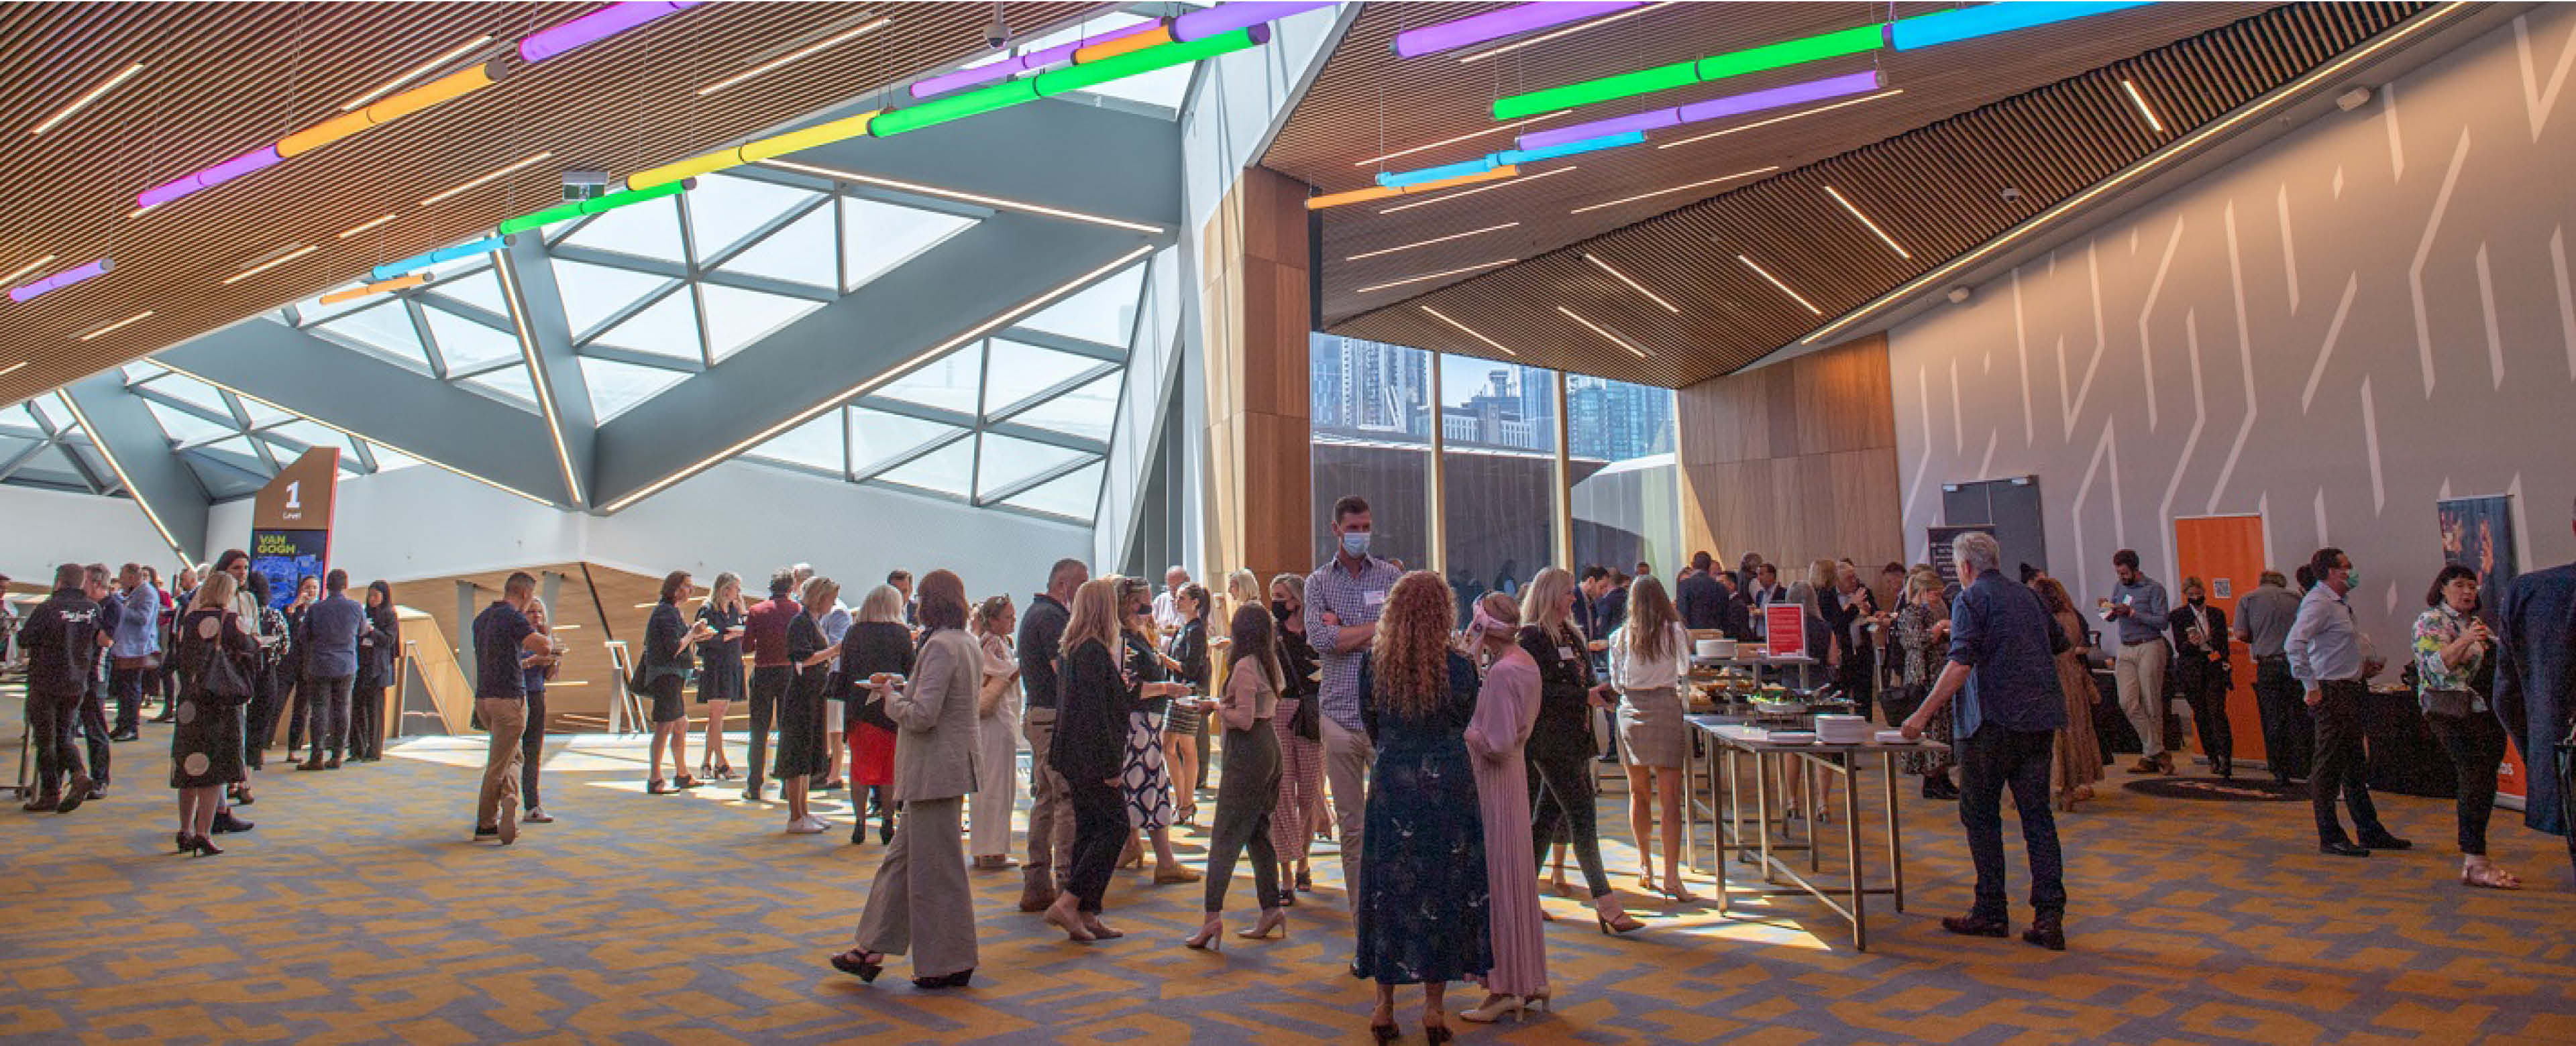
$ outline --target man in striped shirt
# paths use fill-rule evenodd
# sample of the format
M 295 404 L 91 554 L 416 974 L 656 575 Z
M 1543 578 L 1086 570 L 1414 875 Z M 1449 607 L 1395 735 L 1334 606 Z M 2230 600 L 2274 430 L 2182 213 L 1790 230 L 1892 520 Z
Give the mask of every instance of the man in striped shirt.
M 1318 701 L 1327 780 L 1339 833 L 1338 839 L 1346 896 L 1356 901 L 1371 745 L 1362 724 L 1358 674 L 1390 590 L 1403 572 L 1392 563 L 1368 555 L 1373 523 L 1368 503 L 1358 496 L 1344 496 L 1335 503 L 1332 522 L 1336 543 L 1334 558 L 1313 571 L 1306 584 L 1304 611 L 1307 639 L 1320 657 L 1321 677 Z

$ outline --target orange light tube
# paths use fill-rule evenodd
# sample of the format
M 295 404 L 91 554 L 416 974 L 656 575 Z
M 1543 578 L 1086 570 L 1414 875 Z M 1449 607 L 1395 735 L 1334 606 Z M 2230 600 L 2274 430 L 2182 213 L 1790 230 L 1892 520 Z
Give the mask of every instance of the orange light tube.
M 318 302 L 322 305 L 330 305 L 376 294 L 420 286 L 427 282 L 426 276 L 419 274 L 414 274 L 323 295 Z
M 276 147 L 281 158 L 295 156 L 489 86 L 498 80 L 493 74 L 495 63 L 483 63 L 381 100 L 362 109 L 341 115 L 281 139 Z
M 1489 171 L 1397 188 L 1375 187 L 1309 198 L 1306 202 L 1307 210 L 1317 210 L 1349 204 L 1377 200 L 1400 195 L 1414 195 L 1483 182 L 1493 181 L 1517 176 L 1520 172 L 1517 165 L 1505 165 Z
M 1084 64 L 1151 47 L 1173 42 L 1169 23 L 1152 30 L 1121 37 L 1102 43 L 1079 49 L 1074 53 L 1074 63 Z

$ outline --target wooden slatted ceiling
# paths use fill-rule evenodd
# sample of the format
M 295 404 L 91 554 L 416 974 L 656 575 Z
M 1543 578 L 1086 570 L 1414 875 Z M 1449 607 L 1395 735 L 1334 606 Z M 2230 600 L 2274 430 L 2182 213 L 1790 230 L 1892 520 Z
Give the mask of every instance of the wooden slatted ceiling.
M 1499 339 L 1530 364 L 1677 388 L 1733 370 L 2000 233 L 2200 126 L 2429 7 L 2415 2 L 2286 5 L 1932 124 L 1731 189 L 1721 195 L 1406 299 L 1369 302 L 1370 310 L 1328 325 L 1335 332 L 1491 358 L 1494 351 L 1421 311 L 1426 305 Z M 1554 214 L 1497 192 L 1467 227 L 1518 218 L 1527 223 L 1554 222 Z M 1680 307 L 1676 316 L 1637 295 L 1581 257 L 1595 254 Z M 1824 194 L 1835 187 L 1912 254 L 1902 258 Z M 1558 314 L 1561 304 L 1643 346 L 1652 354 L 1644 360 Z M 1426 248 L 1411 262 L 1428 272 L 1481 260 Z M 2137 84 L 2167 129 L 2153 132 L 2121 87 L 2124 78 Z M 1822 310 L 1812 314 L 1738 260 L 1749 258 Z M 1365 282 L 1327 262 L 1327 295 Z
M 510 53 L 517 38 L 600 6 L 568 3 L 27 3 L 0 5 L 0 274 L 50 253 L 57 269 L 113 256 L 112 274 L 23 304 L 0 301 L 0 365 L 33 361 L 0 381 L 0 403 L 9 403 L 363 275 L 369 267 L 486 233 L 500 220 L 559 201 L 559 172 L 570 167 L 627 172 L 688 156 L 979 54 L 995 8 L 987 3 L 802 3 L 738 1 L 708 4 L 510 75 L 497 85 L 129 219 L 136 193 L 262 146 L 340 112 L 342 103 L 480 34 L 496 38 L 482 55 Z M 893 18 L 887 27 L 702 99 L 695 91 L 871 10 Z M 1003 6 L 1010 26 L 1029 36 L 1102 9 L 1099 3 L 1013 2 Z M 133 61 L 147 68 L 41 137 L 27 130 Z M 428 208 L 421 200 L 522 158 L 551 150 L 552 159 Z M 230 286 L 220 281 L 253 260 L 296 243 L 323 249 Z M 155 316 L 87 343 L 76 336 L 149 308 Z M 345 241 L 335 234 L 390 212 L 400 219 Z M 462 66 L 472 55 L 413 84 Z

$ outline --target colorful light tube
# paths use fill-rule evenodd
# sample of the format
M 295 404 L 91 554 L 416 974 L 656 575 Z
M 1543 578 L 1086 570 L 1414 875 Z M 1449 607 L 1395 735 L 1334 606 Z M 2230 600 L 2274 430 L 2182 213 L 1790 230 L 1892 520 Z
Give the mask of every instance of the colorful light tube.
M 521 41 L 518 51 L 522 59 L 531 64 L 547 60 L 695 6 L 697 2 L 671 2 L 667 0 L 649 0 L 645 2 L 622 2 L 534 33 Z
M 1880 72 L 1873 70 L 1707 100 L 1686 105 L 1521 135 L 1517 143 L 1524 149 L 1539 149 L 1627 131 L 1640 131 L 1728 117 L 1772 108 L 1795 105 L 1877 90 L 1881 85 Z
M 1100 84 L 1246 49 L 1266 43 L 1271 38 L 1270 28 L 1265 25 L 1254 25 L 1211 37 L 1150 48 L 1083 65 L 1078 65 L 1043 73 L 1029 81 L 1041 96 L 1052 96 L 1096 86 Z
M 523 216 L 506 220 L 499 224 L 498 231 L 502 236 L 559 222 L 677 195 L 695 186 L 689 181 L 684 180 L 606 194 L 592 199 L 571 202 Z
M 683 181 L 696 176 L 804 150 L 832 142 L 869 134 L 873 122 L 883 111 L 873 111 L 762 139 L 737 147 L 700 155 L 630 175 L 625 181 L 631 191 Z
M 1171 30 L 1174 41 L 1185 43 L 1198 41 L 1312 10 L 1336 6 L 1336 0 L 1305 0 L 1305 2 L 1246 2 L 1226 3 L 1181 15 L 1172 22 Z
M 1471 160 L 1403 172 L 1380 172 L 1375 177 L 1376 182 L 1382 187 L 1397 188 L 1489 172 L 1500 165 L 1492 154 Z
M 1070 60 L 1084 48 L 1098 45 L 1129 36 L 1165 28 L 1161 23 L 1148 21 L 1106 32 L 1005 60 L 954 71 L 925 79 L 910 86 L 909 92 L 915 99 L 925 99 L 996 81 L 1023 72 Z
M 1884 46 L 1884 25 L 1872 24 L 1702 58 L 1696 61 L 1680 63 L 1500 98 L 1493 103 L 1495 119 L 1506 119 L 1633 96 L 1841 56 L 1872 51 Z
M 1431 182 L 1449 181 L 1492 171 L 1498 168 L 1606 149 L 1642 144 L 1645 135 L 1638 131 L 1629 131 L 1536 149 L 1515 149 L 1492 153 L 1478 159 L 1404 172 L 1381 172 L 1375 177 L 1381 187 L 1399 189 Z
M 2053 0 L 2016 0 L 1991 3 L 1898 20 L 1886 26 L 1886 40 L 1894 49 L 1904 51 L 2061 22 L 2145 5 L 2149 0 L 2110 0 L 2106 2 L 2057 2 Z
M 1076 64 L 1090 63 L 1174 41 L 1168 25 L 1158 23 L 1147 27 L 1146 31 L 1121 35 L 1108 41 L 1078 48 L 1071 57 Z
M 392 264 L 375 266 L 371 272 L 371 279 L 378 281 L 391 280 L 443 262 L 480 253 L 487 253 L 503 249 L 507 244 L 502 237 L 495 236 L 489 238 L 425 253 Z
M 414 274 L 393 279 L 369 283 L 359 287 L 325 294 L 319 299 L 318 304 L 328 306 L 380 293 L 385 293 L 424 285 L 428 281 L 424 275 Z
M 1523 4 L 1449 22 L 1400 32 L 1391 44 L 1399 57 L 1413 58 L 1469 46 L 1525 32 L 1553 27 L 1641 6 L 1643 2 L 1548 2 Z
M 1453 187 L 1516 177 L 1521 173 L 1517 166 L 1503 166 L 1484 172 L 1400 187 L 1379 186 L 1308 198 L 1305 202 L 1307 210 L 1318 210 L 1347 204 L 1371 201 L 1401 195 L 1432 192 Z
M 187 176 L 146 190 L 136 197 L 138 207 L 149 208 L 181 198 L 279 162 L 282 158 L 275 147 L 268 146 L 241 155 Z
M 1493 158 L 1500 164 L 1521 164 L 1644 143 L 1643 132 L 1631 131 L 1588 139 L 1537 149 L 1512 149 L 1493 154 Z
M 1036 100 L 1039 96 L 1032 80 L 1014 80 L 930 100 L 917 105 L 884 113 L 871 123 L 870 134 L 877 137 L 886 137 Z
M 57 273 L 27 284 L 10 289 L 9 294 L 13 301 L 24 302 L 46 293 L 100 276 L 112 270 L 113 264 L 112 259 L 102 259 Z

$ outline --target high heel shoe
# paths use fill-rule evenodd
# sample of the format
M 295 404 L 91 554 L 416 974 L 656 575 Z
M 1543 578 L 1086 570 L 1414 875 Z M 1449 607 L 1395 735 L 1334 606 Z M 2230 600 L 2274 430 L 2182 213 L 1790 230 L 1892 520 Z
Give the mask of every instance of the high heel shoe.
M 872 983 L 882 971 L 882 962 L 869 962 L 866 957 L 869 953 L 851 952 L 835 953 L 830 960 L 831 965 L 835 968 L 858 977 L 864 982 Z M 854 954 L 861 957 L 854 958 Z
M 1221 917 L 1212 913 L 1206 919 L 1199 931 L 1183 942 L 1186 947 L 1194 950 L 1221 951 L 1221 938 L 1222 926 Z
M 1281 908 L 1272 908 L 1264 911 L 1254 926 L 1238 932 L 1237 936 L 1244 939 L 1266 939 L 1275 936 L 1284 940 L 1288 934 L 1286 913 Z
M 1596 912 L 1596 922 L 1601 933 L 1605 935 L 1622 936 L 1645 928 L 1645 924 L 1623 912 L 1616 921 L 1606 914 Z
M 175 834 L 175 852 L 181 854 L 191 853 L 194 849 L 193 838 L 189 833 L 183 831 Z
M 1552 1011 L 1552 987 L 1543 987 L 1537 991 L 1523 998 L 1524 1008 L 1533 1007 Z
M 1379 1024 L 1373 1022 L 1370 1029 L 1375 1042 L 1381 1046 L 1398 1041 L 1401 1036 L 1401 1030 L 1399 1025 L 1392 1023 Z
M 970 968 L 949 974 L 927 977 L 917 977 L 912 981 L 918 989 L 933 990 L 969 987 L 974 969 Z
M 1431 1046 L 1440 1046 L 1455 1039 L 1453 1033 L 1444 1025 L 1426 1025 L 1425 1029 L 1426 1041 Z
M 193 839 L 193 848 L 196 854 L 203 856 L 211 856 L 220 855 L 225 852 L 214 845 L 208 837 L 198 836 Z
M 1506 1015 L 1511 1016 L 1515 1023 L 1521 1023 L 1526 1011 L 1526 1000 L 1517 996 L 1496 994 L 1479 1006 L 1460 1012 L 1457 1016 L 1464 1020 L 1477 1023 L 1497 1023 Z

